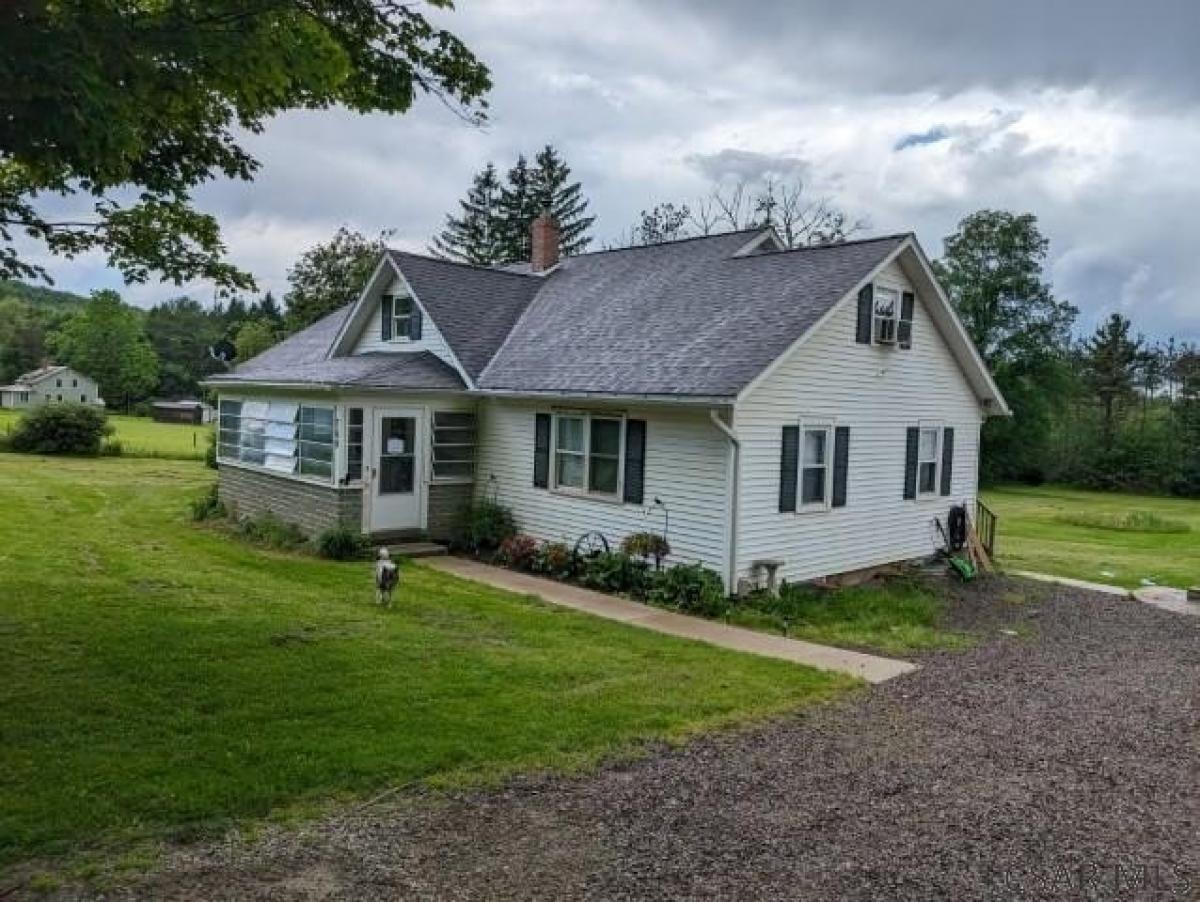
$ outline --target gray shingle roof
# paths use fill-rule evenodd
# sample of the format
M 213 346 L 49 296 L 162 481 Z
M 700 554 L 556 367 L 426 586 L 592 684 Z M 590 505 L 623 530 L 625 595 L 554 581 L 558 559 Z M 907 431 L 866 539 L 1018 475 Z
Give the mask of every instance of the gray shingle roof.
M 398 251 L 388 251 L 466 370 L 482 389 L 522 392 L 725 397 L 738 393 L 907 238 L 902 235 L 809 248 L 733 256 L 753 238 L 752 230 L 643 247 L 600 252 L 568 258 L 546 277 L 447 262 Z M 465 386 L 457 371 L 429 352 L 380 353 L 330 358 L 332 346 L 354 305 L 348 305 L 230 372 L 210 379 L 215 383 L 262 382 L 309 383 L 404 389 L 460 389 Z
M 481 388 L 499 390 L 729 397 L 737 393 L 797 339 L 905 239 L 904 235 L 796 250 L 732 256 L 750 240 L 745 232 L 568 258 L 554 271 L 478 381 Z
M 475 380 L 492 358 L 543 283 L 541 278 L 508 271 L 451 262 L 398 251 L 388 251 L 416 295 L 448 342 L 465 370 Z
M 376 353 L 328 359 L 330 347 L 353 305 L 347 305 L 227 373 L 212 376 L 209 381 L 218 384 L 256 383 L 327 384 L 359 387 L 431 390 L 462 390 L 465 386 L 457 371 L 430 352 L 390 354 Z

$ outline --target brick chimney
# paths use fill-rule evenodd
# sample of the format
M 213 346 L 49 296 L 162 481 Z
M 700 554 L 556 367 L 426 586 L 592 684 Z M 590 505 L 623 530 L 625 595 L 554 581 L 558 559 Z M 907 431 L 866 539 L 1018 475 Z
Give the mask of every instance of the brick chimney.
M 557 223 L 548 211 L 544 211 L 531 223 L 531 268 L 533 272 L 543 272 L 555 266 L 559 261 L 559 229 Z

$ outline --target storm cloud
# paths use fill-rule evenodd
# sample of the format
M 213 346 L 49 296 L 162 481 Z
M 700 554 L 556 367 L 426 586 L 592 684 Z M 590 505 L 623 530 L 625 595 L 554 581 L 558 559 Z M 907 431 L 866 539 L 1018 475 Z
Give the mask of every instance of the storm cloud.
M 422 251 L 479 168 L 491 159 L 503 168 L 548 142 L 560 146 L 593 203 L 597 247 L 623 233 L 641 210 L 661 201 L 690 201 L 721 179 L 773 177 L 802 179 L 815 196 L 830 197 L 876 232 L 915 231 L 933 257 L 961 217 L 984 206 L 1035 213 L 1051 241 L 1050 274 L 1058 294 L 1080 306 L 1084 331 L 1113 309 L 1128 313 L 1145 332 L 1200 339 L 1200 261 L 1196 210 L 1200 207 L 1200 68 L 1193 45 L 1200 32 L 1200 5 L 1189 2 L 956 2 L 760 2 L 752 7 L 707 0 L 633 3 L 628 0 L 462 0 L 458 12 L 438 14 L 491 66 L 495 82 L 489 126 L 472 129 L 431 99 L 404 116 L 356 116 L 339 110 L 285 114 L 245 143 L 264 165 L 254 184 L 214 182 L 197 193 L 198 205 L 219 215 L 233 260 L 255 273 L 263 287 L 282 290 L 287 267 L 303 249 L 346 224 L 372 234 L 391 229 L 395 245 Z M 46 260 L 59 285 L 78 290 L 116 283 L 100 259 Z M 144 305 L 179 292 L 174 286 L 147 285 L 128 288 L 126 296 Z M 212 290 L 197 284 L 186 289 L 204 299 Z

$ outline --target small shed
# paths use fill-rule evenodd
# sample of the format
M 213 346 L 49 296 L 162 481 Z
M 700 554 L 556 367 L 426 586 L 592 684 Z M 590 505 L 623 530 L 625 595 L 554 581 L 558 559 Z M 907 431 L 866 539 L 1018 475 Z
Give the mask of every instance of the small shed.
M 211 407 L 198 400 L 181 400 L 179 401 L 156 401 L 152 403 L 152 416 L 155 421 L 172 423 L 195 424 L 205 423 L 211 421 Z

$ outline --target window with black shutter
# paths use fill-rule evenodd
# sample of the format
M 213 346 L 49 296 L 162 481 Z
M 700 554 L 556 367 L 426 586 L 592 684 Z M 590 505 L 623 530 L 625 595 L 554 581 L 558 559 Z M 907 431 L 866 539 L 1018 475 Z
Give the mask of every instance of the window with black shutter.
M 781 452 L 780 475 L 779 512 L 792 512 L 796 511 L 798 465 L 799 459 L 799 426 L 783 426 L 781 432 Z
M 535 438 L 534 445 L 535 455 L 533 471 L 533 486 L 540 488 L 547 488 L 549 483 L 549 471 L 551 415 L 538 412 L 535 417 Z

